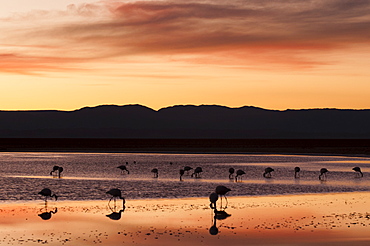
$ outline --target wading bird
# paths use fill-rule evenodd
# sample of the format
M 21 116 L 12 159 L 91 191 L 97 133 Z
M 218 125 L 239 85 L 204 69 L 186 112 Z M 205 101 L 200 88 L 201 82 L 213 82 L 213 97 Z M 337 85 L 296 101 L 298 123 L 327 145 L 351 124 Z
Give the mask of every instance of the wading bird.
M 233 175 L 235 171 L 235 169 L 233 168 L 229 168 L 229 179 L 233 179 Z
M 111 189 L 108 191 L 106 193 L 112 196 L 108 203 L 109 206 L 109 202 L 110 203 L 113 198 L 115 203 L 116 201 L 116 199 L 119 198 L 123 200 L 123 207 L 125 204 L 125 200 L 123 196 L 122 198 L 122 194 L 120 189 L 112 188 L 114 189 Z
M 239 178 L 240 182 L 242 179 L 242 175 L 247 174 L 242 170 L 237 170 L 235 178 L 236 183 L 237 182 Z
M 219 195 L 221 198 L 221 209 L 222 207 L 222 197 L 223 195 L 226 201 L 226 204 L 225 209 L 227 206 L 228 202 L 226 196 L 226 194 L 230 191 L 232 190 L 224 186 L 220 185 L 221 186 L 217 186 L 215 190 L 215 193 Z
M 268 168 L 265 168 L 265 172 L 263 173 L 263 177 L 267 178 L 271 178 L 271 172 L 275 171 L 274 170 L 274 169 L 270 167 L 266 167 Z
M 158 178 L 158 169 L 156 168 L 152 169 L 151 172 L 152 172 L 154 176 L 152 177 L 157 178 Z
M 202 168 L 200 167 L 196 167 L 198 168 L 195 168 L 194 172 L 191 176 L 191 177 L 195 176 L 195 178 L 200 178 L 200 173 L 202 173 Z
M 294 169 L 295 175 L 294 176 L 295 178 L 299 178 L 300 176 L 300 167 L 295 167 Z
M 326 173 L 329 171 L 325 168 L 321 168 L 319 177 L 319 181 L 320 179 L 321 181 L 323 176 L 325 179 L 327 178 Z
M 61 178 L 61 174 L 63 171 L 64 170 L 63 167 L 59 167 L 58 170 L 58 178 Z
M 351 169 L 353 170 L 357 173 L 355 174 L 358 174 L 359 177 L 363 177 L 363 174 L 360 167 L 355 167 Z
M 48 197 L 54 197 L 56 201 L 58 198 L 59 197 L 55 194 L 52 194 L 52 192 L 49 188 L 45 188 L 43 189 L 39 192 L 37 193 L 45 197 L 45 202 L 46 202 Z
M 185 171 L 182 169 L 179 170 L 180 177 L 180 181 L 184 181 L 182 179 L 183 174 L 184 176 Z
M 216 209 L 216 203 L 219 197 L 217 193 L 213 192 L 214 193 L 211 193 L 209 197 L 210 201 L 210 208 L 212 209 Z
M 54 166 L 52 172 L 51 170 L 50 175 L 53 175 L 54 177 L 55 173 L 56 172 L 59 170 L 59 166 Z
M 185 166 L 184 169 L 185 172 L 186 170 L 187 174 L 189 174 L 189 171 L 193 169 L 193 168 L 189 166 Z
M 116 168 L 119 168 L 121 170 L 121 174 L 123 174 L 124 171 L 128 172 L 126 173 L 129 174 L 129 172 L 125 165 L 121 165 Z

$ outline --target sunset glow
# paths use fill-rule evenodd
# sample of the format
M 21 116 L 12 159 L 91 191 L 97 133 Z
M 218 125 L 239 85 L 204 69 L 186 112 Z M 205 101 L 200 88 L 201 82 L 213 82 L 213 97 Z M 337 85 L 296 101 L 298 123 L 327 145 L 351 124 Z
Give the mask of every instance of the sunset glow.
M 155 109 L 180 104 L 214 104 L 236 107 L 248 105 L 271 109 L 304 108 L 339 108 L 370 109 L 370 76 L 370 2 L 345 0 L 302 0 L 276 1 L 257 0 L 241 1 L 237 0 L 187 1 L 172 0 L 154 1 L 127 1 L 89 0 L 67 1 L 63 0 L 45 1 L 14 0 L 0 2 L 0 110 L 47 109 L 72 110 L 86 106 L 106 104 L 141 104 Z

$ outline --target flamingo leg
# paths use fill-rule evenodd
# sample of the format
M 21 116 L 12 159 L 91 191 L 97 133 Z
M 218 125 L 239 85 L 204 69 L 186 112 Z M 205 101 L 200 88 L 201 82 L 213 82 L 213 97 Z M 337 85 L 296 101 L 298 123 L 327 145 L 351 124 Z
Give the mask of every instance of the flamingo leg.
M 225 210 L 227 208 L 228 202 L 227 197 L 224 195 L 226 202 Z

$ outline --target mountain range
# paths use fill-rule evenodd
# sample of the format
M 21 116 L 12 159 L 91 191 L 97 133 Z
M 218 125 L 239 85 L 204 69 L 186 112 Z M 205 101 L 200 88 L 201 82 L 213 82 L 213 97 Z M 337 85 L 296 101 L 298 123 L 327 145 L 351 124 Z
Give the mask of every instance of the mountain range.
M 179 105 L 156 110 L 140 105 L 103 105 L 94 107 L 87 107 L 72 111 L 45 110 L 35 111 L 0 111 L 0 138 L 122 138 L 131 139 L 135 138 L 150 139 L 370 139 L 370 109 L 359 110 L 343 109 L 327 109 L 271 110 L 248 106 L 236 108 L 214 105 Z

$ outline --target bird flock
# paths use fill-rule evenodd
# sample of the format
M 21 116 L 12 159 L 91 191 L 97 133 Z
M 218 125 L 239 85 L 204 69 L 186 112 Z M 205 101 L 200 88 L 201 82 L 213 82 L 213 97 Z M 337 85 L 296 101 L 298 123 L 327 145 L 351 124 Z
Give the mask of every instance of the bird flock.
M 220 197 L 221 199 L 221 209 L 227 207 L 227 202 L 226 193 L 232 190 L 226 187 L 221 185 L 216 187 L 215 192 L 211 193 L 210 197 L 210 207 L 215 210 L 215 214 L 218 210 L 217 209 L 216 203 Z M 180 181 L 183 181 L 182 177 L 186 174 L 192 177 L 196 178 L 200 178 L 203 171 L 202 167 L 197 167 L 194 169 L 189 166 L 185 166 L 184 168 L 179 170 L 180 177 Z M 241 182 L 243 175 L 246 175 L 246 172 L 240 169 L 235 172 L 235 168 L 229 168 L 229 180 L 235 180 L 235 182 Z M 118 198 L 123 200 L 123 209 L 125 204 L 125 200 L 120 189 L 115 188 L 105 192 L 112 196 L 109 201 L 108 205 L 113 199 L 115 203 Z M 54 193 L 48 188 L 43 188 L 38 194 L 44 197 L 46 203 L 48 198 L 53 198 L 58 199 L 58 196 Z M 64 170 L 63 167 L 58 166 L 54 166 L 50 174 L 54 177 L 61 178 L 61 174 Z M 271 167 L 267 167 L 262 174 L 263 177 L 267 179 L 272 178 L 272 174 L 275 170 Z M 325 168 L 320 168 L 319 180 L 324 181 L 327 179 L 327 174 L 329 171 Z M 121 169 L 121 174 L 131 174 L 127 168 L 128 161 L 125 165 L 121 165 L 116 168 Z M 360 167 L 357 166 L 351 169 L 356 172 L 356 177 L 361 178 L 364 176 L 362 171 Z M 294 169 L 294 178 L 296 179 L 300 178 L 301 168 L 297 166 Z M 159 178 L 159 172 L 158 168 L 154 168 L 150 171 L 153 175 L 153 178 Z M 224 198 L 226 203 L 226 207 L 222 205 L 222 198 Z M 190 173 L 193 169 L 193 171 L 190 175 Z M 172 162 L 169 163 L 172 165 Z

